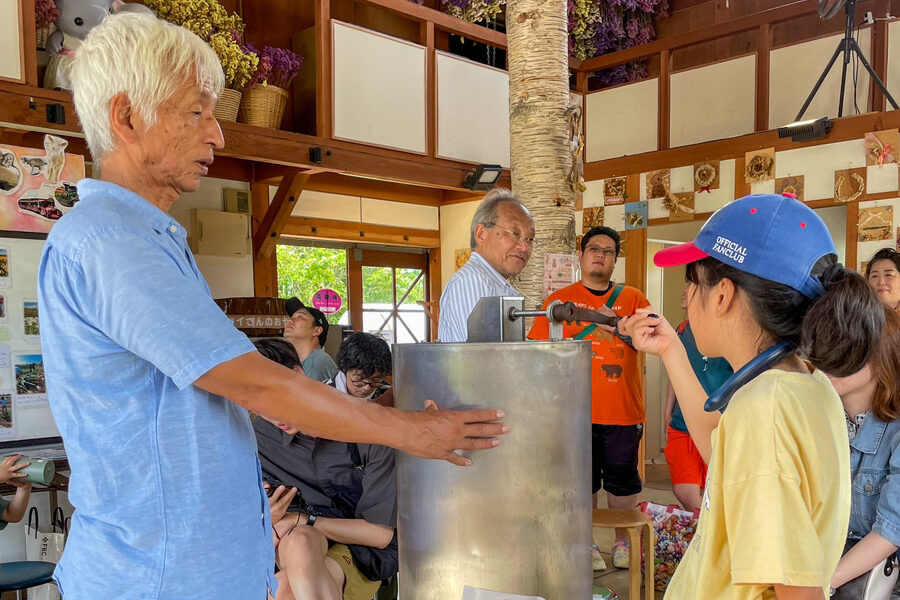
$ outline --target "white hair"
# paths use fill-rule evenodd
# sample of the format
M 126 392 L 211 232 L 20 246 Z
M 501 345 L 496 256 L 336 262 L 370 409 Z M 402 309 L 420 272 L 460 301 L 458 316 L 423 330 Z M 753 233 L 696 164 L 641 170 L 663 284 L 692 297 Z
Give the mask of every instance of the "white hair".
M 521 202 L 516 194 L 510 190 L 505 188 L 493 188 L 483 199 L 473 216 L 470 226 L 470 247 L 473 251 L 476 247 L 476 241 L 475 232 L 478 225 L 482 225 L 489 229 L 495 225 L 498 217 L 498 209 L 501 204 L 506 203 L 517 206 L 530 220 L 532 218 L 527 207 Z
M 125 13 L 110 16 L 92 30 L 75 54 L 70 71 L 75 107 L 94 161 L 100 163 L 105 155 L 114 150 L 115 144 L 110 119 L 110 101 L 119 93 L 125 92 L 138 113 L 150 126 L 156 123 L 159 105 L 172 97 L 179 87 L 193 80 L 219 94 L 224 86 L 224 74 L 221 64 L 213 50 L 197 36 L 188 30 L 147 14 Z

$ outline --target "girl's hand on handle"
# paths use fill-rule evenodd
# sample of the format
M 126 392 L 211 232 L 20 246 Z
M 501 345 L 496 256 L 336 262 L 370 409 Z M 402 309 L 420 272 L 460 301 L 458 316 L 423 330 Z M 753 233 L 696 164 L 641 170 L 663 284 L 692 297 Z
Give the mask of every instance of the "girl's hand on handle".
M 638 308 L 633 315 L 621 319 L 618 324 L 619 333 L 631 337 L 634 346 L 637 350 L 658 356 L 661 356 L 680 342 L 674 329 L 665 318 L 661 316 L 651 307 Z

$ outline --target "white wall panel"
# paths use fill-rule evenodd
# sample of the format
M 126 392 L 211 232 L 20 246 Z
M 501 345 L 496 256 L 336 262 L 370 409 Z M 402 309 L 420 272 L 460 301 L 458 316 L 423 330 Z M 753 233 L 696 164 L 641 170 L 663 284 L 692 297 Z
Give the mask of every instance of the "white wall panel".
M 366 198 L 361 198 L 361 216 L 364 223 L 417 229 L 434 230 L 439 230 L 439 214 L 438 207 Z
M 770 54 L 769 101 L 769 127 L 773 129 L 794 122 L 799 111 L 843 36 L 838 35 L 775 49 Z M 804 119 L 817 118 L 824 116 L 837 117 L 841 70 L 841 61 L 839 57 L 804 115 Z M 867 112 L 869 78 L 864 69 L 860 68 L 856 88 L 856 96 L 861 112 Z M 855 115 L 852 70 L 848 68 L 848 81 L 845 88 L 843 116 Z M 871 60 L 871 28 L 863 28 L 859 35 L 859 44 L 867 60 Z
M 475 201 L 448 205 L 440 207 L 440 237 L 441 259 L 441 277 L 442 287 L 446 287 L 449 280 L 456 273 L 455 260 L 456 250 L 470 248 L 470 229 L 471 221 L 481 201 L 480 199 Z
M 356 222 L 361 222 L 361 197 L 305 190 L 301 194 L 292 212 L 292 216 L 299 217 L 320 218 Z
M 834 198 L 834 171 L 843 169 L 864 167 L 866 163 L 863 143 L 861 139 L 776 152 L 775 177 L 783 177 L 804 175 L 804 200 L 807 201 Z
M 252 256 L 234 257 L 195 255 L 197 265 L 207 282 L 214 298 L 254 296 L 253 263 Z M 249 191 L 249 183 L 206 177 L 201 179 L 198 191 L 184 194 L 172 207 L 169 214 L 188 230 L 190 229 L 190 210 L 195 208 L 222 211 L 224 206 L 223 193 L 224 188 L 236 188 Z
M 894 20 L 888 24 L 888 44 L 886 85 L 889 91 L 897 102 L 900 103 L 900 20 Z M 885 102 L 886 109 L 892 110 L 891 104 Z
M 898 163 L 890 163 L 880 166 L 876 165 L 868 166 L 867 169 L 866 191 L 870 194 L 898 191 Z
M 509 78 L 506 72 L 489 67 L 442 52 L 436 52 L 437 104 L 437 153 L 441 157 L 488 164 L 498 164 L 509 168 Z
M 425 48 L 408 42 L 338 22 L 333 20 L 334 137 L 420 153 L 425 153 Z
M 639 82 L 620 86 L 587 95 L 585 104 L 586 120 L 586 160 L 590 162 L 657 150 L 658 112 L 658 79 L 654 78 Z
M 21 0 L 0 0 L 0 79 L 6 78 L 16 80 L 23 79 L 22 66 L 22 41 L 20 37 L 21 13 Z
M 748 56 L 671 74 L 670 79 L 670 145 L 674 147 L 747 134 L 754 132 L 755 116 L 755 56 Z

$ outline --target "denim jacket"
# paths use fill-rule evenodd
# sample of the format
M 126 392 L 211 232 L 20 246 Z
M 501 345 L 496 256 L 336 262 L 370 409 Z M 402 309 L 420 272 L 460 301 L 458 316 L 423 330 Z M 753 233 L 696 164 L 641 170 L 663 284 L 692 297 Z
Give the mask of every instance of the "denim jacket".
M 873 530 L 896 546 L 900 546 L 900 420 L 885 424 L 871 413 L 850 444 L 852 493 L 852 502 L 849 537 L 853 539 L 860 539 Z

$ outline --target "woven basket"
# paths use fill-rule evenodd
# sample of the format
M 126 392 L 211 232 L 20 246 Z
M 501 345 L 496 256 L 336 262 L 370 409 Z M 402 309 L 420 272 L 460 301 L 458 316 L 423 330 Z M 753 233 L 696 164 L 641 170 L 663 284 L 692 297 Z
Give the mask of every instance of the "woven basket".
M 219 96 L 218 103 L 213 110 L 213 114 L 217 120 L 227 122 L 236 122 L 241 103 L 242 93 L 236 90 L 225 88 Z
M 55 26 L 49 25 L 45 27 L 40 27 L 36 28 L 36 47 L 39 49 L 46 49 L 47 43 L 52 30 L 55 30 Z
M 241 101 L 241 121 L 250 125 L 261 127 L 276 128 L 280 126 L 288 96 L 288 91 L 272 85 L 255 85 L 245 88 Z

